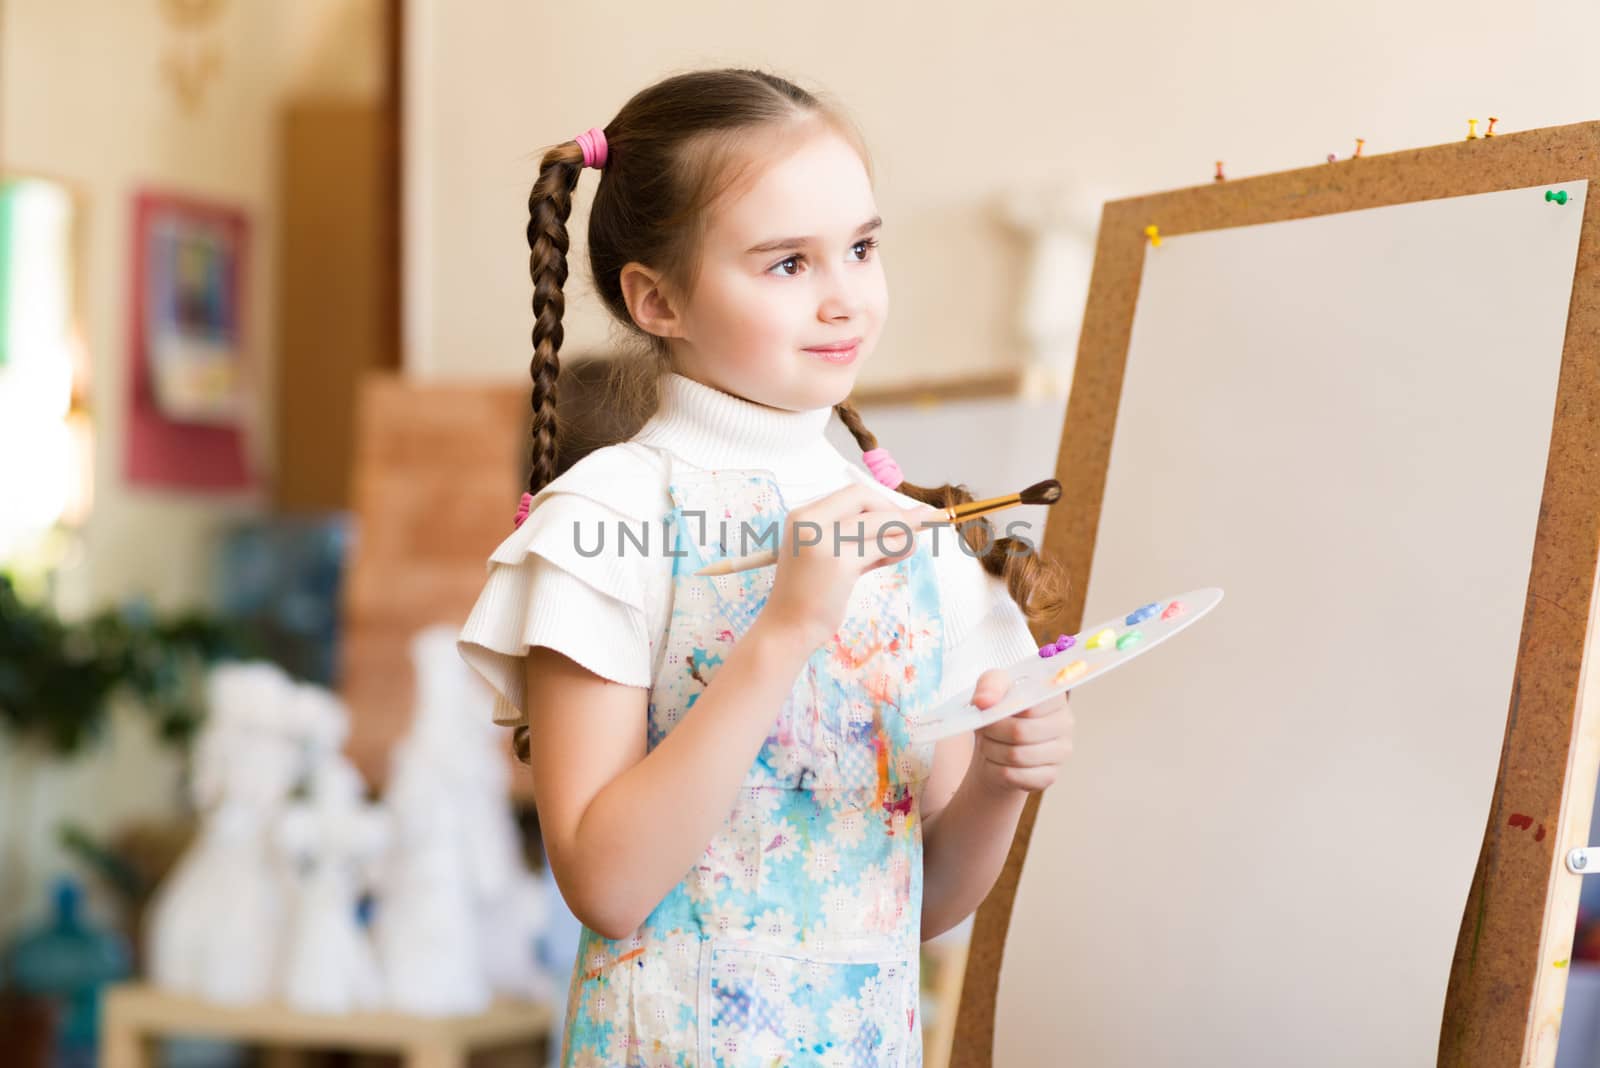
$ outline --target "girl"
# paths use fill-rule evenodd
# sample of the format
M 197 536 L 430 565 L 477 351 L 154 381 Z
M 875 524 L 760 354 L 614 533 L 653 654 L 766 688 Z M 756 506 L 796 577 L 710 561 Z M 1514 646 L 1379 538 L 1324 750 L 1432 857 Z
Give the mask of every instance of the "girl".
M 518 754 L 529 763 L 551 870 L 584 930 L 567 1008 L 563 1064 L 585 1066 L 919 1065 L 918 944 L 963 920 L 985 897 L 1002 866 L 1027 794 L 1049 786 L 1069 749 L 1070 717 L 1061 698 L 937 746 L 911 744 L 906 728 L 917 712 L 968 686 L 983 707 L 1004 696 L 1005 674 L 982 671 L 1037 651 L 1027 623 L 1055 610 L 1057 573 L 1017 539 L 997 540 L 979 560 L 977 523 L 955 533 L 929 505 L 972 499 L 962 487 L 907 484 L 847 400 L 861 362 L 875 350 L 888 306 L 869 162 L 860 138 L 841 111 L 785 80 L 754 70 L 716 70 L 673 76 L 635 95 L 608 125 L 546 151 L 528 205 L 533 304 L 532 472 L 514 533 L 491 554 L 488 581 L 461 635 L 461 653 L 498 693 L 496 720 L 516 724 Z M 556 392 L 571 194 L 584 166 L 601 170 L 587 232 L 595 285 L 610 314 L 648 343 L 657 407 L 631 439 L 593 451 L 557 477 Z M 777 565 L 713 578 L 693 573 L 711 559 L 756 551 L 774 533 L 782 550 Z M 828 444 L 823 430 L 836 412 L 864 450 L 870 477 Z

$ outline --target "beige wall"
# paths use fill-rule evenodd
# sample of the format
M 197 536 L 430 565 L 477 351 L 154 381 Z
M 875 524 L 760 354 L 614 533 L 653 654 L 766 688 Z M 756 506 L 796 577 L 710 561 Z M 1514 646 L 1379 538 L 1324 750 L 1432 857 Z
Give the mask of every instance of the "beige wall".
M 532 4 L 521 0 L 412 0 L 409 27 L 407 366 L 419 376 L 513 378 L 525 373 L 529 298 L 523 230 L 538 148 L 608 121 L 630 94 L 666 72 L 706 65 L 762 65 L 836 93 L 863 124 L 877 160 L 894 313 L 864 383 L 948 375 L 1017 361 L 1020 350 L 1012 328 L 1023 247 L 995 221 L 991 203 L 1012 187 L 1068 177 L 1105 198 L 1208 182 L 1220 157 L 1233 177 L 1287 169 L 1348 155 L 1361 136 L 1370 155 L 1465 137 L 1468 117 L 1498 116 L 1505 131 L 1595 118 L 1600 111 L 1600 70 L 1591 57 L 1600 10 L 1579 0 L 1527 2 L 1305 3 L 1259 0 L 1194 5 L 1144 0 L 972 4 L 827 0 L 785 5 L 740 2 Z M 580 182 L 566 327 L 569 352 L 605 345 L 607 327 L 581 268 L 583 218 L 596 175 Z

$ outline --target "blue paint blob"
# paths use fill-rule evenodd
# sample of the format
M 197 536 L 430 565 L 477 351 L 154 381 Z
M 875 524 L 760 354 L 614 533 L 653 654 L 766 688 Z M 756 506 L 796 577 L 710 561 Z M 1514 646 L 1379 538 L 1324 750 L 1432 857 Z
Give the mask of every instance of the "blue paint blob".
M 1159 610 L 1159 604 L 1153 603 L 1139 608 L 1125 618 L 1125 625 L 1132 626 L 1141 623 L 1155 615 Z

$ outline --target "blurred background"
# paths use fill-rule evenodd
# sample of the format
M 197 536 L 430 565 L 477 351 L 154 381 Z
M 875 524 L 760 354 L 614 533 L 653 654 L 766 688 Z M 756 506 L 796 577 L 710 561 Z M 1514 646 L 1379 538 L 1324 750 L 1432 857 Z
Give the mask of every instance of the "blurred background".
M 837 98 L 862 126 L 872 150 L 894 313 L 857 397 L 869 423 L 917 481 L 948 479 L 995 492 L 1031 481 L 1058 442 L 1102 202 L 1109 199 L 1441 143 L 1496 123 L 1497 134 L 1600 118 L 1599 8 L 1574 0 L 1316 4 L 1239 0 L 1203 7 L 1145 1 L 1047 3 L 817 2 L 804 5 L 408 0 L 0 0 L 0 946 L 0 1044 L 12 1064 L 91 1063 L 107 1044 L 100 995 L 112 981 L 154 996 L 145 915 L 209 826 L 203 739 L 215 712 L 214 665 L 243 661 L 274 665 L 279 682 L 337 694 L 340 712 L 286 741 L 300 762 L 270 797 L 351 818 L 388 811 L 391 840 L 407 841 L 404 806 L 386 808 L 404 743 L 426 715 L 419 633 L 463 621 L 522 483 L 530 310 L 523 225 L 540 149 L 607 121 L 633 92 L 667 73 L 710 65 L 763 66 Z M 520 945 L 544 977 L 496 986 L 471 1012 L 487 1023 L 460 1040 L 463 1057 L 541 1039 L 558 1012 L 576 936 L 544 872 L 527 782 L 505 766 L 500 815 L 516 832 L 518 885 L 545 887 Z M 168 1034 L 132 1039 L 119 1055 L 172 1064 L 241 1063 L 256 1057 L 348 1058 L 383 1046 L 369 1034 L 304 1041 L 288 1008 L 218 1034 L 204 1013 L 128 999 L 127 1021 L 168 1020 Z M 582 241 L 592 176 L 578 185 L 563 353 L 563 412 L 594 441 L 630 432 L 585 401 L 621 338 L 592 295 Z M 961 930 L 927 950 L 929 1062 L 942 1063 L 963 959 Z M 349 871 L 337 893 L 371 906 L 360 832 L 325 854 L 299 845 L 299 871 Z M 1600 954 L 1582 917 L 1568 1006 L 1600 995 L 1586 962 Z M 359 777 L 359 799 L 319 773 L 337 754 Z M 1600 1038 L 1585 1031 L 1561 1055 L 1591 1055 Z

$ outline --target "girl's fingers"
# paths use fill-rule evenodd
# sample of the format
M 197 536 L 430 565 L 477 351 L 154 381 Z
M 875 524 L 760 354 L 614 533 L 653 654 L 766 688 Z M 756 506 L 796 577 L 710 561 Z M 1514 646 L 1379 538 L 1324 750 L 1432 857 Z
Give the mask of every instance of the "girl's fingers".
M 824 522 L 823 544 L 832 545 L 836 541 L 839 555 L 853 558 L 859 561 L 863 571 L 899 561 L 916 551 L 920 522 L 914 509 L 870 511 L 836 520 L 832 528 L 838 535 L 826 533 L 830 528 Z
M 820 510 L 823 518 L 838 518 L 853 517 L 883 506 L 884 498 L 880 492 L 867 485 L 857 483 L 846 487 L 820 500 L 817 504 L 822 506 Z
M 1036 768 L 1053 767 L 1062 763 L 1072 751 L 1071 740 L 1063 737 L 1032 744 L 1012 745 L 997 744 L 986 737 L 979 738 L 979 751 L 983 759 L 995 766 L 1013 768 Z
M 883 497 L 866 485 L 853 484 L 842 489 L 789 511 L 787 522 L 796 525 L 805 524 L 804 535 L 806 539 L 820 539 L 820 544 L 831 545 L 835 532 L 851 532 L 864 515 L 875 510 L 883 510 Z
M 1055 766 L 1029 768 L 1004 767 L 994 768 L 993 775 L 1011 789 L 1033 793 L 1042 792 L 1056 783 L 1059 773 L 1059 768 Z
M 1027 718 L 1019 714 L 997 721 L 979 730 L 982 736 L 997 745 L 1012 746 L 1038 744 L 1055 738 L 1070 736 L 1073 724 L 1062 712 L 1059 716 Z
M 1005 696 L 1010 688 L 1010 678 L 1004 669 L 994 668 L 983 672 L 978 678 L 975 684 L 971 702 L 980 709 L 991 707 Z
M 916 545 L 914 529 L 910 534 L 896 526 L 874 528 L 869 525 L 861 543 L 846 543 L 840 551 L 853 553 L 858 552 L 865 563 L 864 571 L 901 562 L 915 551 Z
M 881 513 L 885 518 L 892 517 L 903 519 L 915 529 L 923 522 L 947 522 L 944 512 L 925 505 L 902 506 L 882 490 L 865 484 L 854 483 L 796 509 L 797 514 L 806 519 L 825 522 L 833 520 L 856 519 L 872 513 Z

